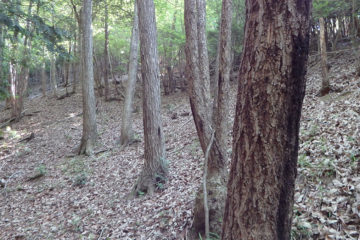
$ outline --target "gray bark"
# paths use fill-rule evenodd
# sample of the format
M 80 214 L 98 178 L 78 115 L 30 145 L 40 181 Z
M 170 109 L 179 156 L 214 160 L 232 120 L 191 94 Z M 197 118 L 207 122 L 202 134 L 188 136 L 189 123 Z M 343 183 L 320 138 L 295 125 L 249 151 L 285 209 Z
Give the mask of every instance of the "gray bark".
M 231 28 L 229 29 L 231 22 L 231 1 L 224 1 L 224 7 L 222 15 L 222 32 L 220 52 L 221 70 L 216 78 L 218 83 L 216 87 L 217 95 L 221 95 L 215 100 L 214 113 L 214 117 L 212 114 L 212 109 L 210 98 L 210 86 L 209 67 L 207 53 L 205 29 L 205 1 L 201 0 L 185 0 L 185 6 L 186 47 L 187 69 L 187 78 L 189 81 L 189 97 L 195 124 L 203 152 L 205 152 L 211 138 L 212 131 L 215 131 L 215 140 L 211 147 L 208 161 L 207 174 L 207 184 L 209 204 L 210 220 L 210 231 L 216 233 L 220 233 L 221 219 L 224 207 L 224 202 L 226 190 L 226 175 L 225 164 L 227 159 L 227 155 L 225 150 L 226 142 L 226 127 L 228 114 L 226 109 L 220 109 L 227 104 L 226 93 L 228 86 L 230 63 L 229 65 L 231 38 Z M 199 232 L 203 233 L 205 224 L 204 199 L 204 195 L 202 189 L 200 189 L 195 200 L 194 215 L 194 220 L 192 228 L 192 237 L 196 237 Z M 217 127 L 212 120 L 216 120 L 216 124 L 220 123 Z M 217 114 L 224 114 L 218 117 Z
M 321 16 L 321 18 L 319 18 L 320 28 L 320 43 L 321 59 L 322 79 L 322 83 L 320 91 L 320 96 L 323 96 L 329 93 L 330 89 L 329 77 L 328 76 L 327 57 L 326 41 L 325 34 L 325 27 L 324 20 Z
M 41 80 L 42 96 L 45 97 L 46 97 L 47 88 L 46 79 L 46 75 L 45 68 L 46 66 L 45 59 L 43 63 L 42 62 L 41 75 Z
M 160 93 L 160 84 L 157 45 L 157 35 L 155 15 L 155 8 L 153 0 L 142 0 L 137 2 L 139 17 L 140 46 L 141 58 L 141 68 L 143 83 L 143 122 L 144 126 L 145 162 L 142 171 L 132 193 L 134 197 L 140 192 L 144 192 L 151 195 L 155 190 L 158 187 L 165 183 L 168 171 L 166 165 L 164 143 L 164 136 L 162 128 Z
M 107 0 L 104 1 L 105 7 L 105 27 L 104 31 L 105 33 L 104 52 L 104 76 L 105 94 L 105 99 L 106 101 L 109 100 L 109 77 L 109 56 L 108 49 L 109 43 L 108 24 L 108 7 Z M 115 79 L 112 80 L 115 81 Z
M 50 56 L 50 73 L 51 85 L 53 94 L 52 94 L 54 98 L 57 98 L 57 83 L 56 74 L 57 76 L 56 71 L 55 60 L 55 56 Z
M 135 1 L 134 12 L 134 17 L 132 33 L 130 47 L 130 56 L 127 85 L 124 105 L 123 112 L 122 117 L 123 115 L 121 126 L 120 145 L 124 146 L 128 144 L 133 140 L 132 117 L 133 105 L 133 101 L 135 90 L 137 76 L 138 60 L 137 62 L 138 57 L 139 33 L 138 20 L 137 1 Z
M 82 91 L 83 103 L 83 130 L 81 142 L 79 150 L 79 154 L 84 154 L 89 155 L 93 154 L 93 150 L 95 142 L 97 137 L 96 114 L 96 103 L 94 89 L 93 62 L 93 51 L 92 28 L 92 0 L 84 0 L 83 7 L 83 47 L 82 51 L 83 67 Z

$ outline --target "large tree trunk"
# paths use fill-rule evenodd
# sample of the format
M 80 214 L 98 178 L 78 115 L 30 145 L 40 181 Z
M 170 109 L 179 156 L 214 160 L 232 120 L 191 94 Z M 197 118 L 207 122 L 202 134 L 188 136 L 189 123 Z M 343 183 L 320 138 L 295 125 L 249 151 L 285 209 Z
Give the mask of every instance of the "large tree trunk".
M 137 3 L 135 0 L 134 13 L 134 19 L 131 39 L 130 48 L 130 58 L 129 63 L 128 78 L 126 92 L 125 100 L 124 104 L 122 121 L 121 125 L 120 146 L 124 146 L 132 142 L 133 138 L 132 121 L 133 101 L 135 90 L 137 76 L 138 60 L 137 62 L 138 56 L 139 35 L 138 18 Z
M 157 48 L 157 35 L 155 19 L 155 9 L 153 0 L 142 0 L 137 2 L 139 17 L 140 46 L 141 54 L 141 68 L 143 83 L 143 120 L 144 128 L 145 158 L 144 166 L 138 180 L 134 187 L 132 194 L 134 196 L 141 192 L 151 194 L 154 192 L 157 187 L 160 188 L 165 181 L 168 173 L 165 159 L 164 138 L 162 127 L 161 115 L 160 84 Z
M 230 65 L 231 23 L 231 1 L 225 0 L 223 3 L 221 39 L 221 46 L 220 51 L 221 65 L 217 79 L 218 85 L 216 89 L 218 97 L 214 103 L 219 107 L 214 107 L 215 111 L 213 117 L 210 96 L 210 81 L 206 42 L 205 27 L 205 1 L 201 0 L 185 0 L 185 7 L 186 48 L 187 68 L 187 78 L 189 81 L 189 92 L 190 102 L 195 124 L 203 152 L 205 153 L 207 146 L 209 145 L 212 132 L 215 131 L 215 140 L 211 147 L 208 162 L 206 183 L 208 191 L 208 197 L 210 228 L 210 232 L 219 234 L 221 230 L 221 220 L 223 213 L 226 190 L 226 172 L 225 165 L 227 158 L 225 147 L 226 137 L 227 132 L 226 127 L 228 114 L 226 108 L 222 109 L 227 104 L 226 91 L 228 87 Z M 198 192 L 196 197 L 194 211 L 194 219 L 191 233 L 192 237 L 204 232 L 205 226 L 204 196 L 202 187 Z M 216 120 L 214 125 L 212 119 Z M 217 115 L 222 113 L 222 117 Z
M 104 1 L 105 7 L 105 30 L 104 28 L 105 34 L 104 53 L 104 76 L 105 94 L 105 100 L 108 101 L 110 96 L 109 89 L 109 78 L 108 74 L 109 70 L 109 60 L 108 47 L 109 43 L 108 24 L 108 5 L 106 0 Z M 112 80 L 115 81 L 115 79 Z
M 324 20 L 321 16 L 319 19 L 320 27 L 320 41 L 321 59 L 322 79 L 322 85 L 320 91 L 320 96 L 323 96 L 329 93 L 330 89 L 329 77 L 328 76 L 327 57 L 327 50 L 325 36 L 325 29 Z
M 246 0 L 246 17 L 244 49 L 240 70 L 237 102 L 233 137 L 233 153 L 228 185 L 228 192 L 224 216 L 222 238 L 227 240 L 236 239 L 283 239 L 290 239 L 291 226 L 297 162 L 299 137 L 299 127 L 302 104 L 305 93 L 305 78 L 309 39 L 309 19 L 311 11 L 311 0 L 286 0 L 282 1 L 272 0 Z
M 83 105 L 83 130 L 81 142 L 79 150 L 79 154 L 91 155 L 93 152 L 94 145 L 96 141 L 97 134 L 96 119 L 96 103 L 94 91 L 93 61 L 93 57 L 92 55 L 93 51 L 92 30 L 92 0 L 84 0 L 83 7 L 83 47 L 82 51 L 83 71 L 82 87 Z

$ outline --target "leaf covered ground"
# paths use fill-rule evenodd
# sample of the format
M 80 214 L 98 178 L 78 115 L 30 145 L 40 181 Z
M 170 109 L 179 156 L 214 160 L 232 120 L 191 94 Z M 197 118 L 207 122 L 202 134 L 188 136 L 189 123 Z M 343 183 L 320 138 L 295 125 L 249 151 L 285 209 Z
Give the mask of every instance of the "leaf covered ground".
M 0 239 L 182 239 L 191 223 L 193 202 L 202 177 L 203 160 L 186 94 L 178 92 L 172 96 L 162 98 L 162 110 L 169 174 L 167 184 L 158 186 L 159 190 L 152 196 L 143 196 L 134 200 L 127 199 L 143 164 L 143 150 L 142 115 L 141 111 L 134 113 L 135 137 L 141 141 L 122 150 L 117 146 L 120 130 L 122 103 L 99 101 L 97 117 L 99 140 L 95 155 L 91 157 L 77 156 L 75 152 L 80 142 L 82 129 L 81 96 L 77 95 L 61 100 L 37 97 L 27 100 L 25 109 L 28 114 L 21 121 L 1 130 L 0 141 Z M 294 210 L 293 239 L 359 239 L 360 228 L 360 78 L 355 76 L 355 60 L 350 51 L 341 53 L 330 58 L 332 92 L 326 97 L 317 96 L 320 85 L 320 69 L 318 64 L 309 68 L 307 93 L 304 101 L 300 135 L 300 146 Z M 233 84 L 231 95 L 231 117 L 234 113 L 236 83 Z M 9 111 L 2 110 L 0 121 L 9 117 Z M 141 109 L 141 102 L 137 100 L 136 105 Z M 232 127 L 232 116 L 228 124 Z M 231 146 L 229 138 L 229 151 Z

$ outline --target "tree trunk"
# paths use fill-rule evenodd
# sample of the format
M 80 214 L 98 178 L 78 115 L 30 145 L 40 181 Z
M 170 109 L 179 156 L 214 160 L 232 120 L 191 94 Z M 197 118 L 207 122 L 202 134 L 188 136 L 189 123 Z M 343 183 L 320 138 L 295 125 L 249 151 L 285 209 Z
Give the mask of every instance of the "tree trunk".
M 174 11 L 173 16 L 173 20 L 171 28 L 172 33 L 170 34 L 169 39 L 169 45 L 168 43 L 169 51 L 167 55 L 166 53 L 165 48 L 167 47 L 164 45 L 165 57 L 167 63 L 166 70 L 167 74 L 167 78 L 164 79 L 164 89 L 165 95 L 168 95 L 176 91 L 176 83 L 173 74 L 173 66 L 174 62 L 173 49 L 173 40 L 174 42 L 173 32 L 175 32 L 176 22 L 176 15 L 177 11 Z M 174 4 L 176 8 L 178 1 L 176 0 Z
M 97 88 L 99 97 L 102 97 L 103 95 L 103 87 L 101 81 L 101 75 L 99 65 L 97 59 L 93 51 L 94 69 L 94 79 L 96 87 Z
M 319 93 L 321 97 L 322 96 L 326 95 L 329 93 L 330 89 L 330 85 L 328 75 L 327 58 L 327 54 L 325 36 L 325 29 L 324 20 L 321 16 L 319 19 L 320 27 L 320 41 L 321 59 L 322 79 L 322 85 Z
M 123 111 L 123 116 L 121 126 L 120 145 L 123 146 L 127 145 L 132 142 L 133 138 L 132 121 L 133 101 L 135 90 L 137 76 L 138 60 L 137 62 L 138 56 L 139 35 L 138 18 L 137 3 L 135 0 L 134 11 L 134 19 L 131 39 L 130 48 L 130 57 L 128 75 L 128 79 L 125 99 Z
M 104 28 L 105 34 L 104 53 L 104 65 L 105 63 L 104 70 L 104 76 L 105 94 L 105 101 L 108 101 L 110 96 L 109 89 L 109 78 L 108 74 L 109 64 L 109 60 L 108 47 L 109 43 L 108 28 L 108 7 L 107 0 L 104 1 L 105 7 L 105 30 Z M 113 80 L 115 80 L 114 78 Z
M 144 166 L 131 195 L 135 196 L 141 193 L 147 193 L 151 195 L 157 187 L 161 189 L 166 180 L 168 171 L 166 165 L 164 143 L 164 137 L 162 127 L 160 99 L 160 86 L 159 71 L 157 49 L 157 33 L 155 19 L 155 9 L 153 0 L 142 0 L 137 2 L 139 18 L 140 45 L 141 57 L 141 68 L 143 83 L 143 120 L 144 128 L 145 158 Z
M 14 64 L 19 66 L 14 66 L 13 71 L 12 82 L 12 106 L 11 117 L 18 121 L 22 117 L 22 113 L 24 105 L 24 96 L 26 92 L 27 88 L 29 73 L 29 67 L 28 67 L 30 59 L 30 51 L 31 41 L 30 36 L 26 35 L 24 41 L 24 45 L 21 62 L 20 64 Z M 30 0 L 27 13 L 29 17 L 27 18 L 26 22 L 26 30 L 30 33 L 30 19 L 32 8 L 32 2 Z M 17 7 L 20 6 L 18 1 L 17 3 Z M 17 36 L 15 41 L 18 41 Z M 14 53 L 17 49 L 16 46 Z
M 45 58 L 42 64 L 41 73 L 41 74 L 42 94 L 43 97 L 46 97 L 47 88 L 46 79 L 46 73 L 45 69 L 46 71 L 45 66 L 46 68 Z
M 55 98 L 57 98 L 57 83 L 56 74 L 57 76 L 56 71 L 55 60 L 55 56 L 50 56 L 50 64 L 51 64 L 50 68 L 51 88 L 52 86 L 53 96 Z
M 83 65 L 82 93 L 83 97 L 83 130 L 81 142 L 79 150 L 79 154 L 84 154 L 89 155 L 93 154 L 93 150 L 97 135 L 96 118 L 96 107 L 94 89 L 93 62 L 93 58 L 92 54 L 93 52 L 92 29 L 92 0 L 84 0 L 83 7 L 83 47 L 82 51 Z
M 233 151 L 231 167 L 228 184 L 228 191 L 224 216 L 222 238 L 227 240 L 236 239 L 248 240 L 253 239 L 290 239 L 291 225 L 299 140 L 299 127 L 302 104 L 305 93 L 305 77 L 309 43 L 309 19 L 311 11 L 311 0 L 286 0 L 282 1 L 272 0 L 246 0 L 246 15 L 244 50 L 240 68 L 238 92 L 234 128 Z
M 217 91 L 220 96 L 214 102 L 220 107 L 215 107 L 214 117 L 212 114 L 212 107 L 210 103 L 210 84 L 209 69 L 205 33 L 205 1 L 201 0 L 185 0 L 185 7 L 186 48 L 187 67 L 187 78 L 189 81 L 189 92 L 190 102 L 195 124 L 203 152 L 205 153 L 207 145 L 210 143 L 211 134 L 215 129 L 215 140 L 211 147 L 208 163 L 206 184 L 208 191 L 208 197 L 210 225 L 210 231 L 214 233 L 220 233 L 221 229 L 221 220 L 224 207 L 224 203 L 226 191 L 226 172 L 225 165 L 227 158 L 224 141 L 226 141 L 226 127 L 228 114 L 225 109 L 221 109 L 226 105 L 226 98 L 223 92 L 227 89 L 229 78 L 230 60 L 231 28 L 229 28 L 231 21 L 231 1 L 225 0 L 223 2 L 222 22 L 221 39 L 221 69 L 219 70 Z M 200 189 L 197 194 L 195 202 L 194 213 L 194 219 L 191 234 L 193 238 L 204 232 L 205 224 L 204 198 L 203 189 Z M 225 122 L 214 127 L 220 120 Z M 212 119 L 217 120 L 214 125 Z M 223 116 L 217 116 L 217 114 L 223 114 Z

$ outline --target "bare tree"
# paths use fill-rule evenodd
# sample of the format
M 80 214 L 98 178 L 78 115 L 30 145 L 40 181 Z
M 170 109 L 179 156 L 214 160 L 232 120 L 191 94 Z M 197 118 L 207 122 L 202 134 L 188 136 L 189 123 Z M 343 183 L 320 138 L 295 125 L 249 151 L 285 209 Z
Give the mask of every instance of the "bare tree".
M 128 78 L 124 105 L 123 112 L 123 116 L 121 126 L 120 145 L 124 146 L 128 144 L 133 140 L 132 119 L 132 113 L 133 109 L 132 109 L 136 83 L 137 76 L 138 58 L 139 33 L 138 20 L 137 2 L 135 0 L 134 13 L 134 17 L 132 33 L 130 47 L 130 57 L 128 73 Z
M 83 106 L 83 130 L 81 142 L 79 150 L 79 154 L 91 155 L 93 152 L 94 145 L 96 141 L 97 134 L 96 117 L 96 103 L 94 89 L 93 62 L 93 51 L 92 28 L 92 0 L 84 0 L 83 5 L 83 26 L 82 24 L 83 32 L 82 54 L 83 70 L 82 88 Z
M 309 49 L 309 19 L 311 12 L 311 0 L 286 0 L 282 1 L 272 0 L 246 0 L 246 14 L 245 35 L 243 56 L 240 66 L 239 82 L 233 137 L 233 153 L 228 185 L 228 191 L 223 223 L 222 239 L 290 239 L 291 224 L 299 141 L 299 127 L 302 104 L 305 93 L 305 79 L 306 67 Z
M 144 166 L 131 195 L 135 196 L 140 192 L 144 192 L 151 195 L 155 190 L 155 189 L 165 182 L 168 172 L 165 160 L 164 137 L 162 127 L 161 114 L 159 66 L 158 64 L 157 41 L 157 35 L 155 15 L 155 8 L 153 0 L 142 0 L 137 2 L 139 18 L 140 45 L 141 57 L 141 70 L 143 82 L 143 120 L 144 128 L 145 158 Z

